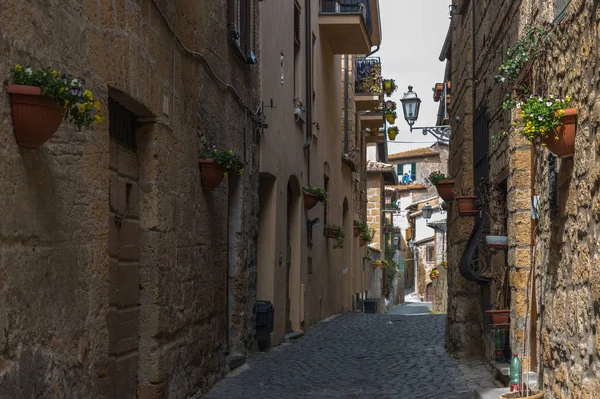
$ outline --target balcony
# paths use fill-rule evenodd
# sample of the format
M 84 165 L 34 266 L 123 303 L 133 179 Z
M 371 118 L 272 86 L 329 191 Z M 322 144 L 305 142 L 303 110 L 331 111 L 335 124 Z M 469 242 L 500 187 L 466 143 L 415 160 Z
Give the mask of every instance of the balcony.
M 369 131 L 365 133 L 365 139 L 366 143 L 385 143 L 386 141 L 386 137 L 384 129 L 380 130 L 376 129 L 376 130 Z
M 382 112 L 378 111 L 373 111 L 369 112 L 361 112 L 360 117 L 361 125 L 362 129 L 368 129 L 372 131 L 380 129 L 384 126 L 384 117 Z
M 321 5 L 319 19 L 320 30 L 323 38 L 328 41 L 334 54 L 369 54 L 373 45 L 372 41 L 373 25 L 370 0 L 321 0 Z
M 382 79 L 381 72 L 381 63 L 379 57 L 360 57 L 356 59 L 355 66 L 355 102 L 357 111 L 363 111 L 381 108 L 381 104 L 383 99 Z

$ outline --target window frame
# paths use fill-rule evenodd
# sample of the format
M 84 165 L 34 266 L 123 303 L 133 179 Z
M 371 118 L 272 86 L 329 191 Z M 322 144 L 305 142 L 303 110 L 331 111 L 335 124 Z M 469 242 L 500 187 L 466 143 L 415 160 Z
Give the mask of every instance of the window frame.
M 426 262 L 435 262 L 435 247 L 432 245 L 428 245 L 424 248 L 426 248 Z

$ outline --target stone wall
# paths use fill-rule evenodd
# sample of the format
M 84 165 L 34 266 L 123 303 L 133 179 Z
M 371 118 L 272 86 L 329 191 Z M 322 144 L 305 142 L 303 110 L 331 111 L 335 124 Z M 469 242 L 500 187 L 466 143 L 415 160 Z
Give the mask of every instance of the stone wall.
M 534 65 L 532 85 L 535 92 L 572 97 L 572 106 L 578 109 L 578 117 L 574 157 L 557 160 L 557 217 L 550 217 L 548 150 L 539 146 L 535 146 L 535 194 L 539 195 L 541 206 L 535 240 L 535 278 L 537 327 L 533 331 L 533 340 L 538 341 L 539 371 L 544 374 L 542 380 L 547 398 L 573 397 L 588 398 L 595 397 L 600 390 L 598 374 L 600 347 L 600 335 L 597 330 L 600 290 L 597 261 L 600 257 L 598 244 L 600 215 L 600 179 L 598 155 L 600 151 L 597 128 L 600 123 L 598 108 L 598 55 L 600 51 L 598 40 L 598 18 L 600 10 L 597 2 L 572 1 L 568 7 L 563 19 L 551 26 L 548 49 Z M 556 13 L 551 6 L 531 2 L 531 13 L 537 16 L 534 22 L 555 21 Z
M 106 373 L 111 363 L 123 360 L 108 356 L 109 266 L 107 251 L 109 232 L 109 118 L 107 104 L 110 97 L 144 120 L 137 129 L 138 146 L 140 251 L 138 325 L 130 327 L 139 332 L 138 350 L 123 358 L 136 360 L 120 363 L 137 376 L 137 394 L 144 398 L 189 396 L 206 390 L 226 372 L 225 354 L 245 351 L 253 339 L 257 190 L 257 142 L 249 112 L 245 112 L 231 92 L 224 89 L 207 70 L 207 62 L 221 79 L 231 84 L 253 111 L 259 104 L 258 70 L 242 61 L 237 49 L 228 43 L 226 1 L 174 3 L 158 2 L 171 26 L 188 48 L 201 53 L 205 61 L 180 49 L 153 0 L 96 0 L 56 2 L 45 0 L 27 1 L 5 0 L 0 8 L 0 48 L 5 60 L 0 66 L 2 81 L 10 79 L 10 69 L 17 63 L 35 68 L 50 67 L 84 78 L 102 105 L 107 119 L 93 130 L 78 130 L 64 121 L 55 136 L 38 150 L 20 149 L 15 142 L 8 94 L 0 95 L 0 135 L 2 154 L 0 202 L 6 214 L 0 229 L 0 346 L 0 391 L 9 397 L 64 397 L 65 393 L 79 397 L 107 397 L 109 387 L 119 383 Z M 242 178 L 225 180 L 214 192 L 201 190 L 197 152 L 210 142 L 235 151 L 247 164 Z

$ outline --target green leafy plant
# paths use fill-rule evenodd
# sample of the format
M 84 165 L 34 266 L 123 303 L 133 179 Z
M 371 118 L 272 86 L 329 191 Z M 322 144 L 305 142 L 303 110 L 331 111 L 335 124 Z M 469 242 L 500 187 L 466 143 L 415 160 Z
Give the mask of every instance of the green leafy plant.
M 364 231 L 361 230 L 360 238 L 364 240 L 364 241 L 368 243 L 372 242 L 373 239 L 375 234 L 375 230 L 374 229 L 370 229 L 370 231 L 367 226 L 367 229 Z
M 541 42 L 546 32 L 545 28 L 540 28 L 530 25 L 526 27 L 523 35 L 506 53 L 507 59 L 499 66 L 499 72 L 495 77 L 496 82 L 501 83 L 512 83 L 519 75 L 524 66 L 530 61 L 536 59 L 541 50 Z
M 397 107 L 397 105 L 395 101 L 387 100 L 385 103 L 386 110 L 387 109 L 392 111 L 396 111 Z
M 341 248 L 343 248 L 343 246 L 345 238 L 345 233 L 342 227 L 334 224 L 327 224 L 326 229 L 336 230 L 336 234 L 334 238 L 334 249 Z
M 359 227 L 359 229 L 361 233 L 369 230 L 368 225 L 365 221 L 359 220 L 354 220 L 353 225 Z
M 225 175 L 231 174 L 236 175 L 242 175 L 244 171 L 244 165 L 240 158 L 230 150 L 221 150 L 216 147 L 216 145 L 213 145 L 206 150 L 200 153 L 199 157 L 202 159 L 207 159 L 211 158 L 215 160 L 215 162 L 225 169 Z
M 323 203 L 327 203 L 328 201 L 328 192 L 321 188 L 317 187 L 311 187 L 309 186 L 302 189 L 306 192 L 317 196 L 319 201 Z
M 532 96 L 525 101 L 517 103 L 516 107 L 521 109 L 522 121 L 516 125 L 520 128 L 520 133 L 532 143 L 538 137 L 545 138 L 549 135 L 555 132 L 555 128 L 561 125 L 561 119 L 564 114 L 564 110 L 570 105 L 571 99 L 568 95 L 564 99 L 555 97 L 553 95 L 543 96 Z M 559 140 L 557 134 L 555 139 Z
M 365 69 L 360 71 L 362 77 L 359 81 L 357 87 L 357 92 L 362 93 L 382 93 L 381 63 L 374 63 L 372 64 L 366 64 Z
M 69 75 L 62 74 L 58 71 L 48 68 L 34 71 L 29 67 L 24 67 L 18 64 L 13 69 L 13 74 L 12 83 L 20 85 L 36 86 L 40 87 L 42 95 L 49 97 L 57 103 L 65 108 L 64 119 L 78 127 L 79 131 L 83 127 L 91 127 L 95 123 L 99 123 L 103 121 L 103 116 L 101 112 L 101 105 L 99 101 L 95 101 L 93 93 L 84 87 L 85 83 L 85 79 L 75 78 Z
M 385 108 L 384 114 L 387 116 L 389 115 L 395 117 L 393 118 L 397 118 L 397 113 L 393 110 L 389 108 Z
M 453 178 L 452 176 L 448 176 L 444 174 L 440 171 L 435 171 L 431 173 L 430 173 L 429 177 L 425 180 L 427 181 L 434 185 L 437 185 L 440 181 L 447 180 L 452 180 Z

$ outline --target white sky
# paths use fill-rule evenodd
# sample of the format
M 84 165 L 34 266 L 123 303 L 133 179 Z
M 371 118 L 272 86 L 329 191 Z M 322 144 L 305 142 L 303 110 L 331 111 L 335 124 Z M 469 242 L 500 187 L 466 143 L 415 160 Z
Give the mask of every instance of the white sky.
M 383 78 L 393 78 L 399 89 L 390 97 L 398 105 L 396 124 L 400 129 L 395 141 L 417 141 L 421 144 L 389 143 L 389 154 L 434 144 L 435 138 L 429 135 L 425 136 L 419 131 L 410 132 L 402 113 L 400 99 L 407 90 L 408 85 L 412 85 L 414 90 L 422 101 L 419 116 L 415 126 L 435 126 L 439 103 L 435 103 L 432 98 L 433 93 L 431 89 L 436 83 L 444 80 L 445 63 L 438 60 L 450 23 L 448 7 L 452 0 L 380 0 L 382 31 L 382 44 L 379 52 L 373 55 L 381 57 Z

